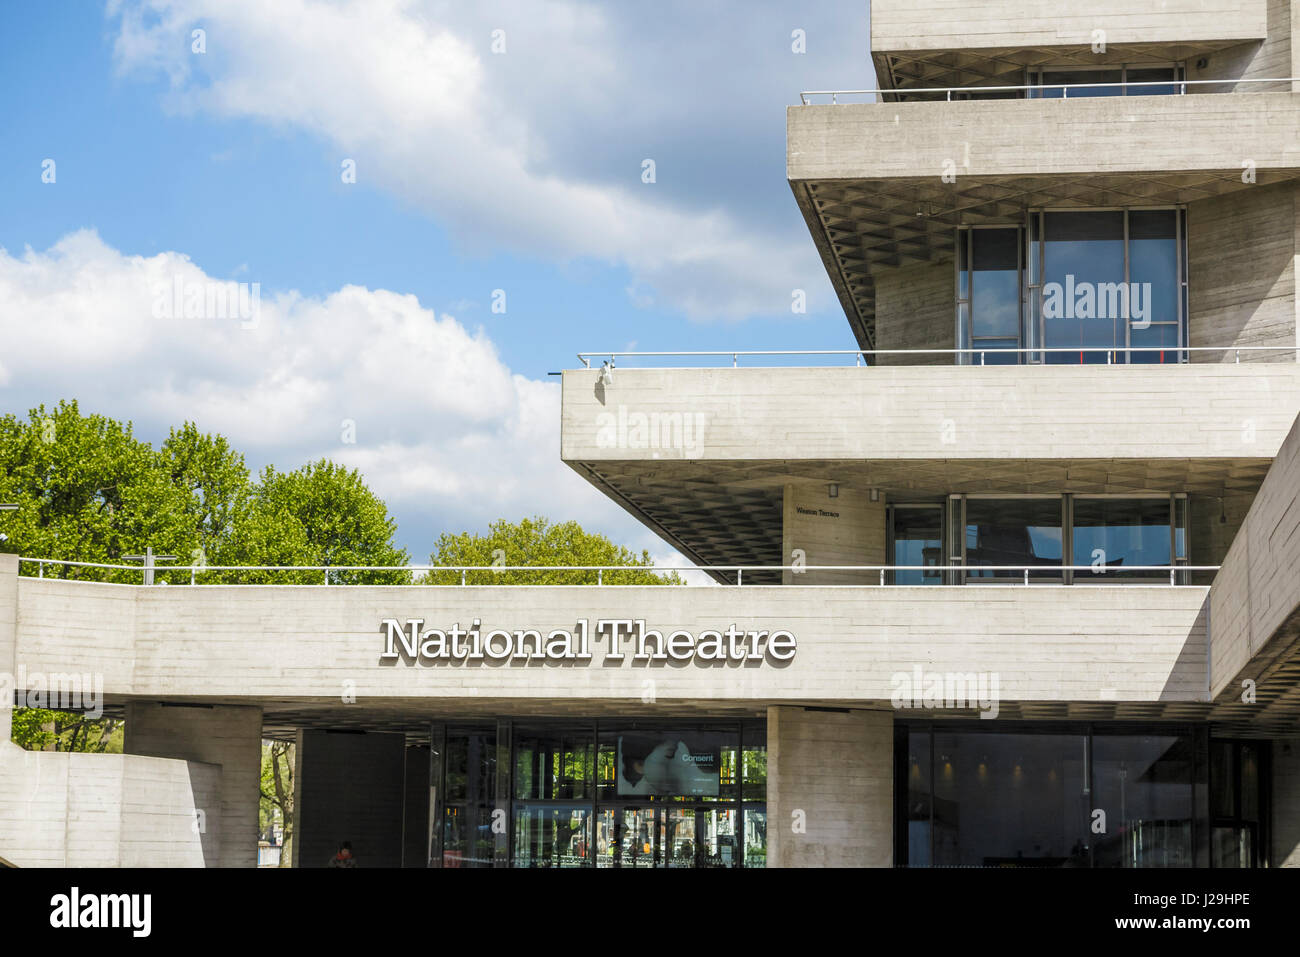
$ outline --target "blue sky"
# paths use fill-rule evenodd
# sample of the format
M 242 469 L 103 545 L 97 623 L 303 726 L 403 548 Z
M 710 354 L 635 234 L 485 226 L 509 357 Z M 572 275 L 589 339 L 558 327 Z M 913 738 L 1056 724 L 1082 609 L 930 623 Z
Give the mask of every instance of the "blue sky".
M 185 418 L 227 435 L 253 463 L 291 468 L 322 454 L 362 469 L 398 518 L 401 542 L 420 560 L 439 530 L 481 529 L 492 517 L 539 513 L 573 519 L 666 558 L 670 550 L 558 463 L 558 391 L 547 373 L 572 366 L 579 349 L 852 349 L 853 341 L 784 178 L 784 109 L 802 89 L 871 86 L 865 3 L 507 3 L 125 0 L 106 5 L 10 2 L 0 17 L 0 408 L 7 413 L 76 396 L 86 409 L 131 419 L 151 441 Z M 259 282 L 265 320 L 256 331 L 216 319 L 168 326 L 148 311 L 159 281 Z M 808 315 L 790 313 L 791 289 L 807 290 Z M 342 420 L 356 422 L 357 442 L 340 444 Z M 807 53 L 791 52 L 792 30 L 805 30 Z M 489 309 L 494 289 L 506 291 L 506 314 Z M 342 161 L 356 162 L 356 183 L 342 182 Z M 655 160 L 655 183 L 641 182 L 644 159 Z M 44 160 L 55 160 L 55 182 L 41 182 Z M 204 30 L 205 52 L 193 51 L 193 29 Z

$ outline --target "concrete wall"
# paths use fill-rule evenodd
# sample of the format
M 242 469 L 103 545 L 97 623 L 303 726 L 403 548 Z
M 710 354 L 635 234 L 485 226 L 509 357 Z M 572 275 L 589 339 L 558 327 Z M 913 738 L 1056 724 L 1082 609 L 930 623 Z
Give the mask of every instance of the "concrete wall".
M 944 262 L 916 264 L 894 269 L 877 269 L 873 271 L 876 299 L 876 347 L 882 350 L 899 349 L 956 349 L 956 321 L 954 263 L 949 260 Z M 872 362 L 881 365 L 955 365 L 953 356 L 937 354 L 916 356 L 880 356 Z
M 1300 867 L 1300 737 L 1274 740 L 1272 747 L 1271 842 L 1270 863 L 1272 867 Z
M 1210 614 L 1212 623 L 1211 666 L 1211 693 L 1216 696 L 1237 679 L 1249 663 L 1252 677 L 1300 636 L 1300 488 L 1300 423 L 1298 419 L 1275 459 L 1213 583 L 1210 594 Z
M 920 664 L 951 671 L 999 671 L 1004 701 L 1199 700 L 1205 689 L 1204 587 L 975 585 L 967 588 L 793 586 L 699 587 L 609 586 L 242 586 L 82 586 L 27 578 L 20 581 L 20 654 L 35 667 L 47 671 L 73 667 L 82 651 L 65 640 L 65 624 L 94 614 L 100 589 L 117 588 L 138 600 L 135 674 L 129 687 L 105 684 L 104 693 L 230 702 L 297 701 L 337 707 L 344 688 L 369 704 L 444 710 L 500 707 L 507 714 L 525 702 L 608 702 L 620 711 L 642 700 L 647 674 L 655 676 L 657 701 L 781 703 L 890 700 L 890 674 Z M 790 629 L 798 639 L 798 652 L 788 665 L 645 667 L 627 659 L 606 662 L 607 641 L 593 641 L 589 664 L 397 665 L 382 659 L 384 618 L 419 618 L 440 629 L 480 619 L 482 629 L 573 629 L 577 620 L 645 618 L 653 629 L 699 631 L 736 625 L 747 630 Z M 249 723 L 248 795 L 256 797 L 256 722 Z M 186 754 L 179 744 L 153 752 L 224 763 L 221 752 Z M 128 713 L 128 750 L 142 726 Z M 75 602 L 78 586 L 92 599 L 82 611 Z M 103 640 L 116 643 L 124 638 L 109 627 Z M 175 724 L 182 709 L 168 709 L 167 721 Z
M 403 855 L 402 867 L 427 868 L 429 853 L 430 767 L 430 750 L 427 745 L 406 748 L 405 766 Z
M 1296 185 L 1286 183 L 1237 191 L 1188 205 L 1189 338 L 1192 346 L 1277 346 L 1294 349 L 1297 345 L 1295 286 L 1295 264 L 1297 251 Z M 1238 359 L 1232 351 L 1220 353 L 1192 353 L 1193 362 L 1232 362 Z M 1278 353 L 1241 353 L 1240 362 L 1277 362 Z
M 811 181 L 939 177 L 949 162 L 961 160 L 961 176 L 978 177 L 1037 176 L 1210 170 L 1240 174 L 1243 159 L 1254 159 L 1257 170 L 1294 170 L 1300 162 L 1295 144 L 1300 141 L 1300 93 L 1277 92 L 1207 96 L 1122 97 L 790 106 L 787 110 L 787 177 L 791 182 Z
M 1150 0 L 1136 3 L 1123 0 L 1090 0 L 1086 4 L 1065 0 L 985 0 L 974 4 L 951 0 L 872 0 L 870 6 L 871 52 L 930 50 L 951 50 L 1043 46 L 1090 45 L 1095 29 L 1105 29 L 1108 44 L 1141 43 L 1172 43 L 1213 40 L 1258 39 L 1267 35 L 1266 0 Z
M 300 730 L 297 736 L 294 804 L 296 817 L 292 859 L 295 867 L 325 867 L 335 855 L 341 842 L 350 840 L 358 868 L 401 867 L 403 862 L 403 828 L 405 777 L 405 738 L 401 734 Z
M 1205 56 L 1206 64 L 1204 70 L 1197 66 L 1198 57 L 1190 58 L 1186 66 L 1188 80 L 1199 80 L 1226 78 L 1267 79 L 1293 77 L 1297 75 L 1293 67 L 1293 56 L 1296 46 L 1293 35 L 1294 22 L 1291 13 L 1291 0 L 1266 0 L 1266 37 L 1262 40 L 1253 40 L 1212 52 Z M 1198 92 L 1211 92 L 1230 91 L 1237 88 L 1259 92 L 1291 89 L 1292 84 L 1273 84 L 1251 83 L 1242 85 L 1230 84 L 1191 88 Z
M 768 708 L 767 834 L 769 867 L 891 867 L 893 848 L 893 714 L 889 711 L 829 712 L 786 707 Z
M 870 502 L 869 491 L 841 487 L 836 498 L 830 498 L 826 484 L 811 485 L 787 485 L 784 491 L 783 514 L 783 564 L 793 563 L 795 550 L 802 550 L 805 565 L 883 565 L 886 561 L 886 517 L 884 496 L 879 494 L 877 502 Z M 854 571 L 812 570 L 797 574 L 787 569 L 783 574 L 783 583 L 813 585 L 876 583 L 879 577 L 869 572 Z
M 1084 366 L 781 368 L 617 370 L 613 384 L 598 395 L 596 370 L 567 371 L 563 379 L 562 457 L 568 462 L 789 460 L 1128 459 L 1272 458 L 1300 411 L 1300 364 L 1291 362 L 1241 366 L 1217 364 L 1118 367 Z M 704 424 L 700 445 L 688 454 L 672 449 L 613 448 L 601 442 L 602 414 L 617 406 L 648 414 L 699 416 Z
M 27 751 L 6 742 L 0 744 L 0 857 L 21 867 L 196 867 L 217 865 L 222 824 L 219 807 L 222 768 L 193 762 L 127 755 Z
M 222 772 L 218 810 L 222 824 L 220 836 L 220 867 L 256 867 L 261 766 L 261 707 L 212 706 L 177 706 L 148 701 L 130 701 L 126 707 L 124 752 L 134 754 L 183 759 L 219 766 Z M 204 808 L 210 819 L 214 808 Z M 250 649 L 250 661 L 257 654 Z

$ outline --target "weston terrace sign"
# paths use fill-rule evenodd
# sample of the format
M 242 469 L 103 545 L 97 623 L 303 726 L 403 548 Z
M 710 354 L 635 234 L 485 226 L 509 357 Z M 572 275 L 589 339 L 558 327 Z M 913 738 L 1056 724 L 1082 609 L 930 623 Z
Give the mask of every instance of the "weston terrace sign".
M 584 664 L 597 660 L 603 665 L 648 664 L 670 662 L 708 664 L 766 663 L 780 666 L 794 660 L 797 639 L 790 631 L 743 630 L 733 623 L 721 630 L 705 630 L 695 633 L 684 630 L 664 631 L 648 628 L 645 619 L 596 619 L 594 629 L 586 618 L 578 620 L 574 629 L 484 629 L 477 618 L 466 628 L 455 622 L 450 628 L 425 628 L 425 619 L 382 619 L 384 646 L 380 661 L 421 665 L 445 663 L 527 663 L 533 661 Z M 592 653 L 593 644 L 603 652 L 597 659 Z

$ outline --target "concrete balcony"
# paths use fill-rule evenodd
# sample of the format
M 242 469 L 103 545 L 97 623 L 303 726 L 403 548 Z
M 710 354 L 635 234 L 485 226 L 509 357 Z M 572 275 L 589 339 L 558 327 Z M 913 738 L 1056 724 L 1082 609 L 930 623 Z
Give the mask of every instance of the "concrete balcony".
M 1284 15 L 1279 17 L 1266 0 L 1163 0 L 1139 3 L 1102 0 L 1082 4 L 1059 0 L 989 0 L 975 5 L 948 0 L 872 0 L 870 17 L 871 51 L 882 86 L 901 86 L 920 77 L 939 85 L 958 85 L 984 78 L 996 79 L 1042 63 L 1057 65 L 1097 63 L 1101 58 L 1093 49 L 1103 39 L 1107 53 L 1115 62 L 1172 61 L 1193 59 L 1222 50 L 1259 47 L 1271 37 L 1283 42 L 1290 38 Z
M 792 509 L 825 498 L 828 482 L 844 489 L 837 508 L 868 537 L 821 564 L 884 563 L 884 502 L 934 500 L 953 493 L 1188 493 L 1207 529 L 1193 541 L 1202 564 L 1218 564 L 1232 527 L 1217 522 L 1224 498 L 1241 509 L 1239 521 L 1300 410 L 1300 366 L 1291 363 L 1144 366 L 879 366 L 857 368 L 617 369 L 607 384 L 596 369 L 564 373 L 561 457 L 599 489 L 699 563 L 787 565 L 789 534 L 801 521 Z M 866 501 L 870 489 L 879 491 L 879 500 Z M 794 537 L 821 534 L 806 528 Z
M 1188 206 L 1193 257 L 1191 275 L 1193 320 L 1197 318 L 1199 296 L 1208 296 L 1206 310 L 1224 290 L 1242 287 L 1216 272 L 1215 262 L 1274 240 L 1248 236 L 1242 227 L 1226 237 L 1217 225 L 1246 214 L 1257 234 L 1276 218 L 1278 242 L 1289 236 L 1294 253 L 1293 182 L 1300 177 L 1300 92 L 846 104 L 790 107 L 787 114 L 788 180 L 860 345 L 874 347 L 877 282 L 882 271 L 923 264 L 951 264 L 956 226 L 1024 223 L 1026 209 L 1042 207 Z M 1289 278 L 1280 274 L 1252 278 L 1270 284 L 1259 295 L 1281 294 Z M 1197 259 L 1197 250 L 1208 242 L 1215 248 L 1210 259 Z M 1265 193 L 1270 185 L 1287 196 Z
M 18 610 L 14 660 L 20 675 L 97 673 L 109 704 L 138 699 L 262 706 L 266 725 L 385 728 L 385 721 L 509 713 L 602 713 L 667 715 L 705 707 L 713 714 L 762 714 L 767 704 L 889 705 L 902 675 L 941 673 L 995 675 L 999 714 L 1129 714 L 1189 716 L 1207 708 L 1205 587 L 1133 586 L 828 587 L 512 586 L 137 586 L 21 578 L 17 581 Z M 587 621 L 591 659 L 397 660 L 384 657 L 388 619 L 444 630 L 478 621 L 483 636 L 496 629 L 580 632 Z M 791 634 L 789 654 L 739 660 L 637 660 L 635 640 L 624 641 L 617 659 L 598 624 L 601 619 L 640 620 L 666 636 L 681 629 L 702 640 L 708 630 Z
M 1300 410 L 1300 364 L 1292 363 L 1101 366 L 889 366 L 820 368 L 618 368 L 606 385 L 596 369 L 564 372 L 561 457 L 572 465 L 638 462 L 661 471 L 674 463 L 759 464 L 839 463 L 873 471 L 882 486 L 892 463 L 907 467 L 962 460 L 991 466 L 999 462 L 1095 462 L 1111 468 L 1123 460 L 1153 463 L 1194 462 L 1205 468 L 1271 462 Z M 935 490 L 942 492 L 966 490 L 952 485 Z

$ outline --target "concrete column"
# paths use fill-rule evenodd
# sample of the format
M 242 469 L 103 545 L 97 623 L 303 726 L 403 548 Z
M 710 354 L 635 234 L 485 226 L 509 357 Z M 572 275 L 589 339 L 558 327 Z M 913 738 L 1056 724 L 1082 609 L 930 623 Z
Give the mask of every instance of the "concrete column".
M 783 707 L 768 707 L 768 766 L 767 789 L 769 867 L 890 867 L 893 862 L 893 713 L 888 711 L 838 711 Z
M 1274 740 L 1272 748 L 1271 837 L 1270 862 L 1272 867 L 1300 867 L 1300 737 Z
M 6 746 L 11 742 L 13 698 L 12 676 L 16 673 L 15 653 L 16 648 L 17 595 L 18 573 L 18 556 L 10 554 L 0 554 L 0 692 L 7 696 L 0 703 L 0 749 Z
M 260 791 L 262 710 L 257 707 L 176 705 L 134 700 L 126 706 L 124 753 L 181 759 L 221 766 L 219 819 L 221 823 L 218 860 L 221 867 L 256 867 Z
M 401 734 L 323 730 L 299 730 L 297 737 L 295 769 L 295 828 L 293 842 L 293 863 L 295 867 L 325 867 L 337 852 L 340 842 L 350 841 L 359 868 L 402 867 L 405 772 L 406 759 L 405 736 Z
M 407 747 L 405 756 L 404 825 L 402 866 L 406 868 L 423 868 L 428 866 L 429 841 L 430 785 L 430 750 L 428 746 Z

